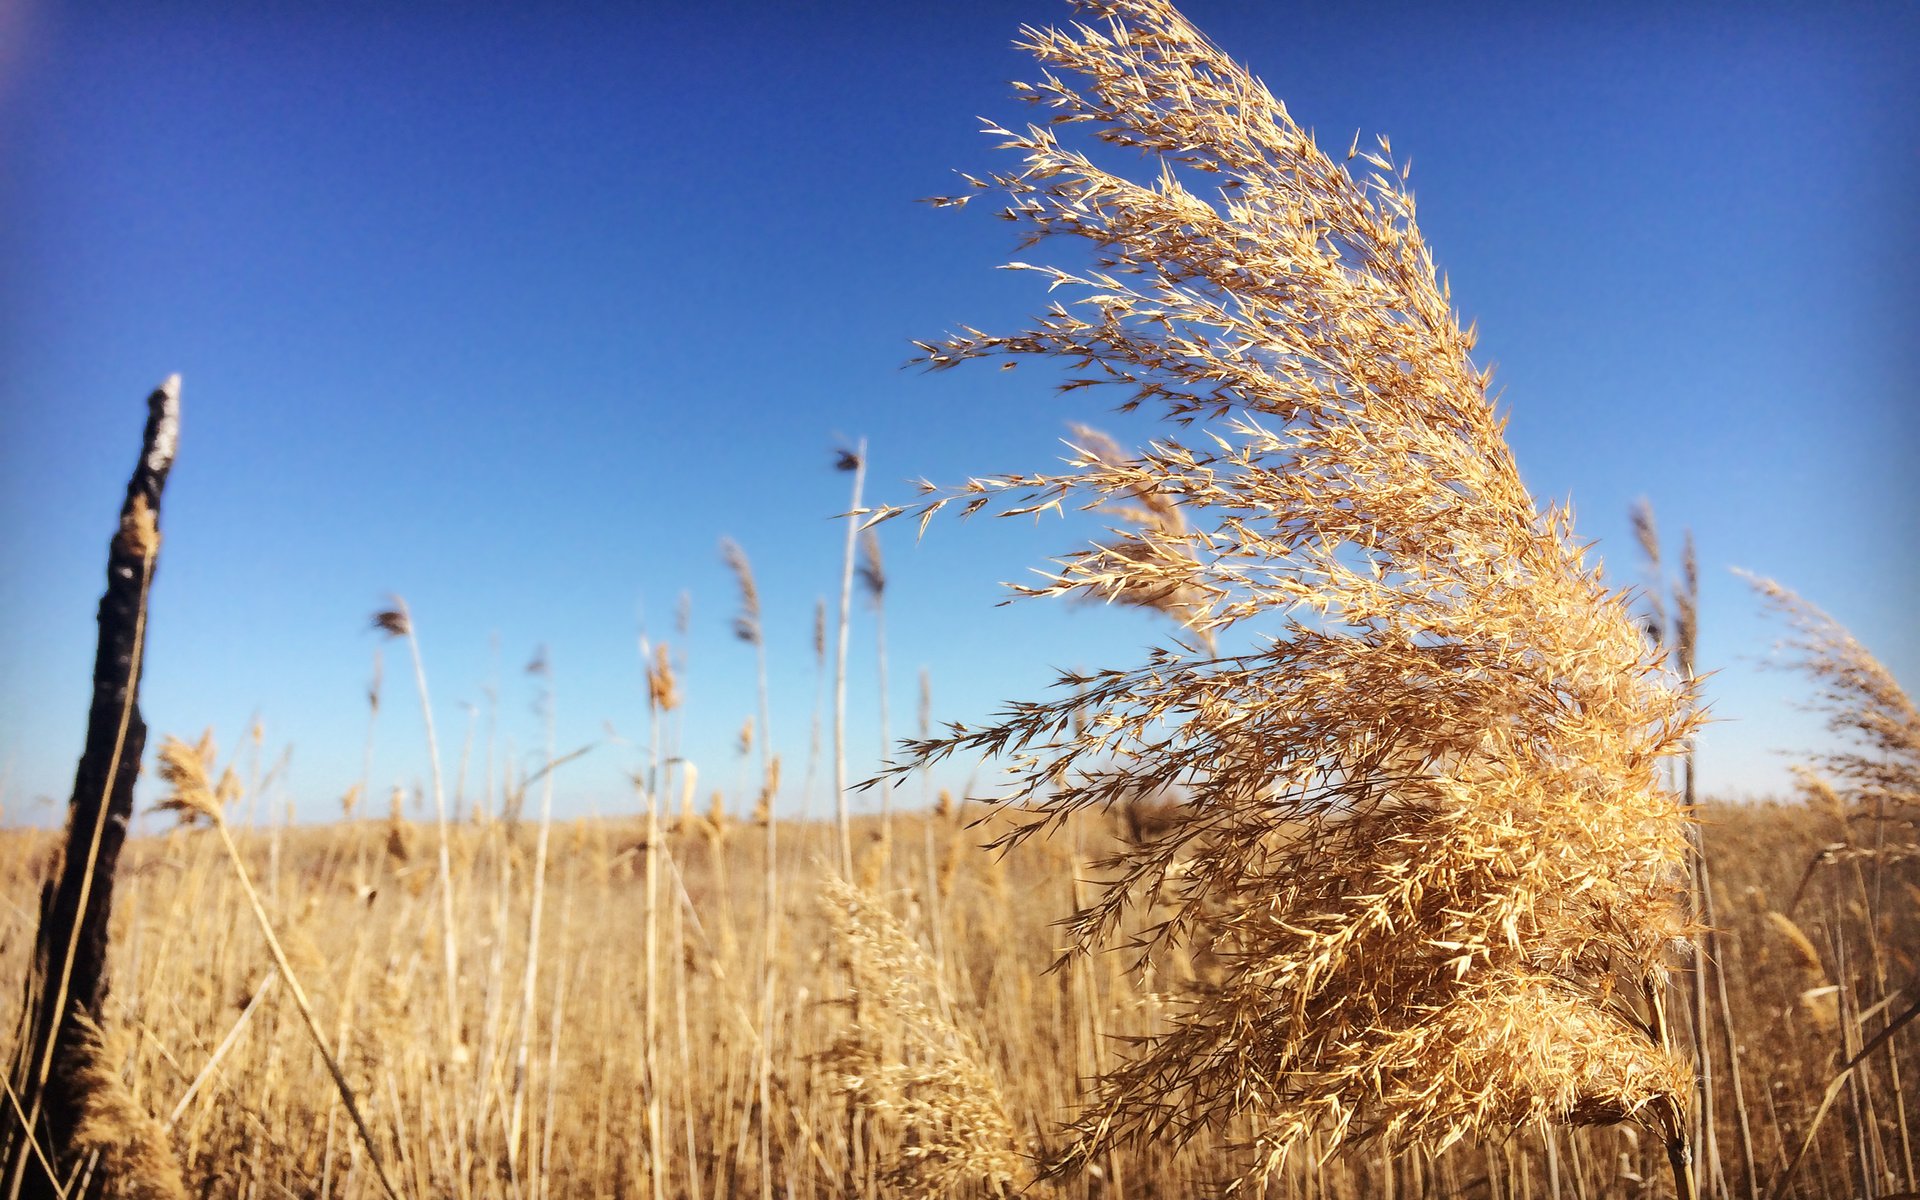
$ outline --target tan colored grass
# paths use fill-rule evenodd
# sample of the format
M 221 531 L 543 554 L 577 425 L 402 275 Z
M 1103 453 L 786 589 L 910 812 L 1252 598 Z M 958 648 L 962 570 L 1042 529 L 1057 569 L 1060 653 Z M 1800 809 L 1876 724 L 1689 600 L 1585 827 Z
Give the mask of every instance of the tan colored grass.
M 1311 1136 L 1441 1144 L 1530 1122 L 1640 1119 L 1678 1140 L 1691 1090 L 1665 1018 L 1668 963 L 1687 928 L 1681 905 L 1689 819 L 1658 771 L 1694 728 L 1691 690 L 1643 640 L 1624 597 L 1604 586 L 1561 508 L 1535 505 L 1519 477 L 1473 346 L 1417 227 L 1406 173 L 1385 138 L 1336 162 L 1253 75 L 1216 48 L 1164 0 L 1082 3 L 1087 24 L 1024 32 L 1045 76 L 1016 86 L 1037 114 L 1026 128 L 989 127 L 1020 167 L 969 182 L 999 198 L 1030 244 L 1081 242 L 1093 265 L 1075 270 L 1024 261 L 1058 300 L 1025 332 L 967 330 L 922 347 L 930 368 L 1003 355 L 1060 358 L 1075 372 L 1064 388 L 1099 387 L 1173 425 L 1137 455 L 1095 442 L 1060 472 L 996 475 L 929 492 L 916 513 L 1120 508 L 1133 518 L 1019 594 L 1148 600 L 1239 653 L 1202 653 L 1175 641 L 1138 666 L 1061 676 L 1061 698 L 1016 706 L 1004 719 L 915 744 L 915 767 L 959 753 L 1015 751 L 1011 810 L 1033 810 L 1014 841 L 1084 812 L 1171 792 L 1186 796 L 1195 819 L 1109 860 L 1095 897 L 1069 924 L 1077 952 L 1118 944 L 1135 905 L 1158 916 L 1136 947 L 1147 968 L 1199 949 L 1228 966 L 1221 983 L 1180 996 L 1166 1027 L 1110 1073 L 1077 1125 L 1080 1162 L 1119 1142 L 1249 1128 L 1270 1164 Z M 1115 147 L 1145 157 L 1141 179 L 1108 169 Z M 1434 1031 L 1485 1054 L 1435 1057 Z M 1559 1055 L 1532 1052 L 1542 1031 Z
M 1835 619 L 1814 604 L 1774 580 L 1748 575 L 1747 579 L 1766 604 L 1793 632 L 1784 645 L 1788 666 L 1805 676 L 1815 689 L 1808 705 L 1822 715 L 1838 743 L 1831 749 L 1809 755 L 1802 783 L 1810 799 L 1841 815 L 1845 846 L 1853 856 L 1889 853 L 1902 858 L 1920 849 L 1920 710 L 1889 669 Z
M 77 1019 L 82 1039 L 62 1050 L 63 1059 L 56 1067 L 59 1085 L 79 1097 L 79 1122 L 71 1134 L 70 1147 L 79 1160 L 88 1163 L 90 1176 L 105 1183 L 99 1194 L 119 1200 L 184 1200 L 188 1195 L 166 1133 L 158 1120 L 131 1094 L 121 1073 L 131 1039 L 124 1030 L 104 1031 L 83 1014 Z
M 830 879 L 825 886 L 825 901 L 842 948 L 851 981 L 853 1021 L 825 1058 L 864 1111 L 898 1124 L 906 1136 L 886 1174 L 889 1194 L 914 1198 L 947 1197 L 979 1184 L 998 1196 L 1024 1187 L 1032 1173 L 981 1041 L 962 1024 L 931 957 L 875 894 L 843 880 Z
M 644 1194 L 646 1183 L 646 1024 L 640 1012 L 649 906 L 642 872 L 596 868 L 594 845 L 640 846 L 646 825 L 637 817 L 557 828 L 525 1118 L 541 1147 L 539 1181 L 510 1170 L 504 1128 L 531 888 L 532 829 L 454 827 L 462 926 L 470 931 L 461 984 L 474 1057 L 464 1076 L 442 1070 L 436 892 L 406 888 L 380 853 L 381 821 L 282 830 L 282 900 L 261 893 L 333 1052 L 391 1162 L 405 1139 L 403 1195 L 487 1197 Z M 253 927 L 256 919 L 217 838 L 204 828 L 130 839 L 112 961 L 115 1023 L 139 1033 L 121 1078 L 146 1110 L 168 1115 L 189 1194 L 362 1197 L 380 1193 L 364 1151 L 287 989 Z M 897 811 L 903 845 L 933 837 L 940 860 L 924 894 L 888 893 L 886 905 L 917 943 L 940 946 L 939 976 L 959 1025 L 974 1036 L 1022 1142 L 1043 1159 L 1060 1151 L 1052 1125 L 1084 1100 L 1090 1071 L 1163 1027 L 1178 996 L 1218 961 L 1168 962 L 1150 979 L 1128 973 L 1123 959 L 1091 960 L 1066 976 L 1045 974 L 1074 903 L 1071 867 L 1060 855 L 1019 852 L 995 863 L 976 844 L 1005 826 L 975 804 L 949 818 Z M 658 1071 L 663 1088 L 664 1196 L 706 1199 L 757 1192 L 763 1175 L 754 1128 L 741 1126 L 740 1099 L 757 1094 L 755 972 L 761 956 L 759 838 L 729 838 L 722 872 L 696 833 L 660 839 Z M 838 855 L 833 823 L 782 823 L 782 927 L 771 1026 L 771 1188 L 810 1200 L 887 1195 L 884 1178 L 910 1143 L 894 1117 L 866 1122 L 855 1159 L 839 1073 L 821 1058 L 846 1032 L 846 980 L 820 892 L 820 865 Z M 1734 1027 L 1746 1052 L 1763 1186 L 1800 1134 L 1831 1075 L 1835 1042 L 1800 998 L 1811 982 L 1764 913 L 1791 893 L 1807 857 L 1831 836 L 1802 806 L 1711 806 Z M 1295 1148 L 1274 1182 L 1274 1194 L 1343 1200 L 1484 1194 L 1489 1169 L 1502 1195 L 1550 1196 L 1543 1137 L 1524 1129 L 1488 1144 L 1469 1137 L 1431 1159 L 1364 1145 L 1332 1158 L 1311 1139 Z M 1086 1200 L 1114 1195 L 1209 1195 L 1253 1165 L 1243 1127 L 1176 1147 L 1164 1139 L 1119 1148 L 1059 1192 Z M 1599 1126 L 1557 1132 L 1561 1195 L 1620 1195 L 1622 1167 L 1650 1181 L 1665 1167 L 1655 1139 Z M 20 977 L 47 834 L 0 830 L 0 979 Z M 1851 1195 L 1849 1125 L 1834 1114 L 1800 1171 L 1805 1195 Z M 1121 848 L 1121 821 L 1083 813 L 1070 833 L 1084 864 Z M 270 833 L 232 832 L 252 876 L 269 878 Z M 1895 924 L 1882 947 L 1889 960 L 1920 957 L 1920 928 Z M 1920 863 L 1889 867 L 1888 897 L 1909 906 Z M 461 1131 L 448 1121 L 454 1087 L 466 1091 L 483 1120 Z M 1795 921 L 1825 946 L 1833 916 L 1810 906 Z M 1898 1128 L 1885 1108 L 1875 1138 L 1898 1151 Z M 1142 909 L 1129 916 L 1130 934 L 1166 914 Z M 1888 1081 L 1876 1056 L 1874 1081 L 1885 1097 Z M 1903 1036 L 1904 1066 L 1920 1067 Z

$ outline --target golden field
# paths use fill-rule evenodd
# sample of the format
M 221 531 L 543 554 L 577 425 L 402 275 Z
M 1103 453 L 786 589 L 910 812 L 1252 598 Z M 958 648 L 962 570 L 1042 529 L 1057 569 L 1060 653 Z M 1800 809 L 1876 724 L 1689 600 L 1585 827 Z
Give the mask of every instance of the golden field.
M 863 998 L 847 969 L 852 940 L 831 923 L 826 883 L 835 840 L 830 825 L 777 825 L 777 939 L 768 953 L 764 828 L 695 817 L 649 850 L 641 818 L 554 826 L 532 1009 L 522 1007 L 536 828 L 466 823 L 451 830 L 459 1030 L 448 1030 L 433 831 L 396 820 L 247 832 L 238 838 L 246 864 L 402 1191 L 413 1196 L 884 1196 L 910 1192 L 933 1155 L 967 1158 L 964 1133 L 851 1082 L 854 1030 L 903 1068 L 897 1091 L 943 1103 L 956 1065 L 1000 1098 L 1017 1163 L 1057 1148 L 1055 1128 L 1082 1100 L 1082 1083 L 1155 1023 L 1172 993 L 1210 968 L 1188 959 L 1189 981 L 1131 974 L 1121 953 L 1049 973 L 1089 863 L 1123 836 L 1124 822 L 1088 819 L 1001 858 L 978 849 L 986 833 L 960 813 L 897 816 L 890 864 L 873 819 L 856 825 L 864 881 L 934 968 L 910 982 L 965 1041 L 926 1040 L 910 1012 Z M 117 901 L 111 1001 L 119 1062 L 134 1100 L 164 1123 L 194 1196 L 367 1196 L 381 1193 L 212 831 L 185 829 L 128 844 Z M 1822 848 L 1843 837 L 1831 820 L 1800 805 L 1708 806 L 1704 816 L 1745 1099 L 1763 1177 L 1790 1156 L 1878 984 L 1863 959 L 1862 895 L 1886 902 L 1875 933 L 1885 971 L 1910 976 L 1920 948 L 1913 912 L 1915 873 L 1818 866 L 1788 925 L 1782 913 Z M 1517 1131 L 1507 1141 L 1391 1156 L 1363 1147 L 1326 1159 L 1305 1148 L 1270 1185 L 1270 1194 L 1301 1196 L 1631 1197 L 1669 1194 L 1661 1148 L 1633 1126 Z M 1792 1195 L 1848 1197 L 1857 1153 L 1903 1161 L 1920 1066 L 1908 1037 L 1894 1059 L 1878 1058 L 1823 1124 Z M 1247 1166 L 1228 1138 L 1203 1137 L 1182 1151 L 1144 1143 L 1032 1195 L 1181 1196 L 1215 1193 Z M 24 978 L 38 875 L 51 835 L 8 831 L 0 978 Z M 1716 1063 L 1718 1145 L 1742 1196 L 1732 1090 L 1724 1061 Z M 1855 956 L 1844 994 L 1825 991 L 1839 949 Z M 992 1195 L 993 1182 L 975 1177 L 954 1194 Z M 765 1061 L 770 1104 L 761 1108 L 757 1078 Z

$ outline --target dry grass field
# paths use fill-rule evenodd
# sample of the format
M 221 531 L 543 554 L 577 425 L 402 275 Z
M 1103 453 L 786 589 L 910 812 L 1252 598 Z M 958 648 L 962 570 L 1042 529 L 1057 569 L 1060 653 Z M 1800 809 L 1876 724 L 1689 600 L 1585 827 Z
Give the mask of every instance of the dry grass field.
M 1125 822 L 1088 819 L 1002 859 L 982 852 L 973 813 L 901 815 L 889 864 L 874 823 L 857 826 L 867 920 L 845 920 L 849 893 L 828 886 L 834 831 L 820 824 L 779 828 L 778 943 L 763 926 L 764 831 L 697 818 L 648 846 L 643 820 L 580 822 L 554 827 L 532 1008 L 522 1003 L 537 830 L 463 823 L 452 836 L 459 1029 L 448 1029 L 432 832 L 396 820 L 242 833 L 241 855 L 402 1193 L 411 1196 L 866 1196 L 991 1193 L 1024 1185 L 1083 1099 L 1081 1084 L 1161 1020 L 1171 995 L 1220 967 L 1198 955 L 1177 967 L 1188 979 L 1131 974 L 1119 955 L 1049 973 L 1091 861 L 1126 836 Z M 379 1195 L 379 1187 L 213 832 L 185 829 L 129 846 L 115 933 L 112 1058 L 138 1108 L 157 1117 L 180 1158 L 189 1194 L 242 1197 Z M 1705 811 L 1731 1012 L 1757 1166 L 1769 1178 L 1795 1150 L 1837 1062 L 1860 1038 L 1864 998 L 1876 995 L 1857 874 L 1838 864 L 1801 877 L 1840 830 L 1804 805 L 1708 806 Z M 1634 1126 L 1536 1130 L 1431 1155 L 1359 1149 L 1324 1158 L 1307 1145 L 1269 1185 L 1274 1196 L 1640 1197 L 1671 1194 L 1662 1148 Z M 1859 1153 L 1903 1173 L 1920 1059 L 1904 1038 L 1897 1058 L 1878 1057 L 1823 1125 L 1791 1195 L 1855 1196 Z M 1230 1130 L 1173 1152 L 1151 1143 L 1116 1152 L 1034 1195 L 1212 1195 L 1248 1166 Z M 50 835 L 8 832 L 0 977 L 23 978 L 39 870 Z M 1920 927 L 1884 915 L 1875 934 L 1886 971 L 1911 974 L 1920 951 Z M 1735 1105 L 1723 1060 L 1717 1078 L 1717 1140 L 1742 1196 Z M 1910 867 L 1865 880 L 1894 913 L 1914 911 L 1916 875 Z M 1840 953 L 1854 955 L 1844 993 L 1829 991 Z

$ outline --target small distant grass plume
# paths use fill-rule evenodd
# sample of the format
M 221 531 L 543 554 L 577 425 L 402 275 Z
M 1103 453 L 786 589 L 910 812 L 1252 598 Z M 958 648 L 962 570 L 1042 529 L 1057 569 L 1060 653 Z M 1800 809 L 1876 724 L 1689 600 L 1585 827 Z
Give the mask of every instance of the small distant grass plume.
M 1009 1195 L 1029 1182 L 1030 1172 L 1005 1104 L 979 1041 L 959 1024 L 940 989 L 938 968 L 901 923 L 869 891 L 839 879 L 828 880 L 824 900 L 847 959 L 857 1017 L 826 1058 L 864 1109 L 900 1126 L 906 1136 L 888 1176 L 889 1195 L 927 1199 L 952 1196 L 983 1185 L 993 1195 Z
M 1690 819 L 1658 769 L 1695 728 L 1692 694 L 1585 558 L 1565 509 L 1534 504 L 1510 454 L 1484 371 L 1416 225 L 1414 200 L 1387 140 L 1329 157 L 1266 88 L 1161 0 L 1081 3 L 1089 23 L 1024 33 L 1045 74 L 1018 87 L 1040 123 L 988 129 L 1023 165 L 968 184 L 999 196 L 1029 245 L 1080 242 L 1091 264 L 1076 270 L 1018 262 L 1061 297 L 1025 332 L 963 331 L 920 347 L 930 369 L 996 356 L 1052 356 L 1068 365 L 1067 390 L 1099 386 L 1174 427 L 1136 454 L 1086 437 L 1065 472 L 984 476 L 876 516 L 1081 509 L 1134 512 L 1121 529 L 1056 563 L 1026 595 L 1154 601 L 1185 628 L 1139 666 L 1062 676 L 1058 698 L 1018 705 L 991 723 L 912 743 L 904 772 L 962 753 L 1009 753 L 1017 841 L 1082 811 L 1183 794 L 1192 817 L 1106 861 L 1097 894 L 1068 924 L 1077 953 L 1127 943 L 1151 963 L 1177 964 L 1181 947 L 1204 945 L 1227 969 L 1177 996 L 1166 1025 L 1103 1078 L 1060 1170 L 1122 1142 L 1252 1128 L 1260 1174 L 1308 1135 L 1438 1146 L 1535 1122 L 1643 1122 L 1658 1131 L 1682 1177 L 1692 1078 L 1668 1031 L 1667 967 L 1689 930 L 1681 901 Z M 1144 181 L 1107 169 L 1119 150 L 1146 157 Z M 1222 654 L 1189 634 L 1249 648 Z
M 1787 622 L 1794 634 L 1785 644 L 1789 666 L 1803 673 L 1816 687 L 1808 705 L 1825 717 L 1828 730 L 1840 740 L 1834 748 L 1810 755 L 1801 779 L 1811 799 L 1823 800 L 1849 823 L 1848 850 L 1905 859 L 1920 850 L 1920 710 L 1890 671 L 1834 617 L 1772 579 L 1745 575 L 1767 606 Z M 1853 826 L 1869 820 L 1882 825 L 1872 840 L 1877 849 L 1855 847 Z

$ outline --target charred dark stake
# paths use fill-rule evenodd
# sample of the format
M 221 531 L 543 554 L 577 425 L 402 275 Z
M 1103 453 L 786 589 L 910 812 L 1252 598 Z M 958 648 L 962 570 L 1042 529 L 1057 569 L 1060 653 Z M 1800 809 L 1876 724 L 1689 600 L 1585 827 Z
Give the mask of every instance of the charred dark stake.
M 134 785 L 148 732 L 137 707 L 148 601 L 160 540 L 158 526 L 162 494 L 174 457 L 178 432 L 179 376 L 171 377 L 150 395 L 140 457 L 132 474 L 109 551 L 107 587 L 100 604 L 92 699 L 84 752 L 77 769 L 63 851 L 56 875 L 43 886 L 34 962 L 26 982 L 20 1039 L 8 1080 L 15 1100 L 0 1106 L 0 1159 L 4 1159 L 6 1197 L 52 1198 L 59 1193 L 47 1167 L 67 1181 L 75 1166 L 67 1152 L 78 1115 L 78 1098 L 67 1085 L 63 1063 L 77 1041 L 82 1017 L 99 1023 L 107 994 L 108 929 L 115 873 L 132 811 Z

